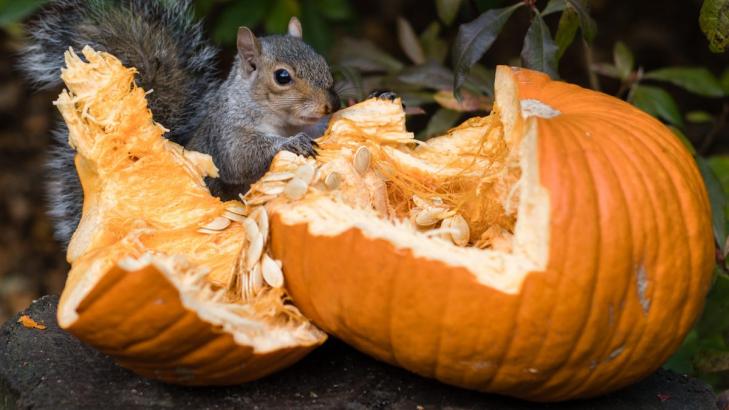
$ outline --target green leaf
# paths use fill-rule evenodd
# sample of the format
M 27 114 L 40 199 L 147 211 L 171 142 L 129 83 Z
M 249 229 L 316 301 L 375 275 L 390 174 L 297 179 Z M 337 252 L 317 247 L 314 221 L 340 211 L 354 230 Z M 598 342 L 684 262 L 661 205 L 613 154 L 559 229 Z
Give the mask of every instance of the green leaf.
M 333 38 L 330 26 L 326 22 L 318 7 L 317 6 L 318 2 L 314 0 L 303 0 L 301 7 L 301 23 L 303 28 L 303 37 L 306 42 L 319 52 L 323 52 L 327 51 L 333 42 Z
M 686 114 L 686 118 L 689 122 L 696 123 L 709 123 L 714 121 L 714 116 L 709 113 L 705 111 L 691 111 Z
M 5 27 L 13 23 L 19 22 L 29 16 L 43 5 L 50 0 L 8 0 L 0 2 L 0 27 Z
M 725 93 L 725 94 L 729 95 L 729 68 L 728 68 L 723 71 L 723 72 L 719 80 L 723 89 Z
M 265 19 L 265 28 L 267 33 L 278 33 L 282 34 L 287 32 L 288 28 L 288 23 L 291 17 L 300 15 L 300 6 L 298 0 L 275 0 L 268 14 Z
M 563 11 L 567 8 L 567 4 L 565 0 L 550 0 L 544 9 L 541 13 L 543 17 L 553 13 Z
M 692 155 L 696 155 L 696 151 L 692 143 L 691 142 L 680 129 L 671 125 L 668 126 L 668 127 L 681 141 L 687 149 Z
M 681 374 L 690 374 L 694 373 L 693 358 L 699 350 L 699 338 L 698 334 L 695 330 L 691 330 L 684 340 L 681 346 L 663 366 L 665 368 Z
M 521 2 L 509 7 L 490 10 L 486 11 L 474 20 L 459 27 L 453 50 L 453 65 L 455 73 L 454 84 L 454 89 L 457 93 L 462 85 L 471 66 L 479 60 L 491 46 L 502 29 L 506 22 L 516 9 L 517 9 L 525 4 Z
M 467 88 L 471 82 L 473 83 L 476 89 L 475 91 L 480 91 L 490 96 L 494 96 L 495 70 L 486 67 L 478 63 L 473 66 L 465 84 Z
M 634 67 L 634 56 L 628 47 L 623 42 L 617 41 L 613 49 L 613 58 L 616 69 L 620 79 L 624 80 L 628 78 L 632 72 Z
M 332 52 L 332 59 L 337 63 L 341 65 L 358 69 L 364 72 L 371 72 L 382 71 L 392 73 L 400 71 L 403 67 L 402 63 L 396 59 L 380 49 L 371 42 L 367 40 L 361 40 L 349 38 L 344 38 L 338 44 Z
M 533 16 L 532 22 L 526 34 L 521 54 L 522 61 L 527 68 L 538 70 L 547 74 L 554 79 L 560 78 L 557 71 L 557 59 L 558 47 L 552 38 L 549 29 L 539 14 Z
M 338 21 L 347 20 L 353 17 L 353 12 L 349 0 L 316 0 L 312 3 L 316 5 L 320 14 L 331 20 Z
M 631 101 L 635 106 L 652 115 L 679 126 L 683 126 L 683 122 L 681 114 L 675 101 L 671 95 L 661 88 L 647 85 L 637 85 L 634 90 L 632 96 Z
M 573 41 L 579 27 L 579 19 L 576 12 L 572 8 L 567 8 L 561 14 L 555 38 L 555 41 L 559 48 L 557 58 L 561 59 L 566 50 Z
M 607 63 L 595 63 L 591 65 L 591 70 L 601 75 L 606 76 L 611 78 L 620 79 L 620 74 L 618 70 L 614 65 Z
M 725 193 L 729 193 L 729 155 L 713 155 L 707 159 L 709 165 L 714 172 L 714 174 L 719 181 Z
M 592 43 L 597 33 L 597 27 L 595 22 L 589 14 L 589 9 L 587 5 L 582 2 L 585 0 L 566 0 L 569 4 L 577 13 L 583 38 L 589 43 Z
M 442 64 L 445 60 L 448 50 L 448 46 L 447 42 L 439 37 L 441 26 L 437 21 L 433 21 L 420 36 L 420 43 L 421 43 L 427 59 Z
M 433 63 L 427 63 L 422 65 L 407 67 L 396 77 L 401 81 L 407 84 L 415 85 L 429 89 L 438 90 L 450 90 L 453 83 L 453 73 L 447 68 L 439 64 Z
M 425 139 L 442 134 L 443 133 L 455 125 L 457 121 L 462 117 L 462 113 L 448 109 L 442 108 L 435 112 L 429 121 L 425 130 L 420 134 L 421 139 Z
M 715 335 L 723 335 L 729 328 L 729 297 L 729 276 L 717 269 L 715 280 L 708 294 L 703 313 L 697 324 L 696 328 L 699 335 L 703 338 L 708 338 Z
M 401 17 L 397 17 L 397 33 L 400 46 L 404 52 L 413 63 L 418 64 L 423 64 L 425 61 L 425 54 L 418 38 L 409 22 Z
M 227 6 L 221 14 L 219 19 L 216 21 L 212 35 L 213 40 L 219 44 L 235 44 L 238 27 L 245 26 L 253 28 L 260 24 L 268 9 L 268 3 L 256 0 L 241 0 Z
M 645 74 L 642 78 L 669 82 L 696 94 L 707 97 L 723 97 L 725 93 L 719 80 L 707 69 L 703 67 L 669 67 L 652 71 Z
M 709 164 L 709 162 L 700 156 L 695 156 L 696 160 L 704 180 L 707 189 L 712 211 L 712 218 L 715 241 L 720 247 L 724 246 L 726 239 L 726 199 L 725 192 L 719 180 Z
M 454 20 L 460 8 L 461 0 L 436 0 L 436 4 L 437 12 L 439 17 L 446 25 L 450 25 Z
M 712 52 L 721 53 L 729 46 L 729 0 L 704 0 L 700 13 L 699 20 L 700 27 L 709 41 L 709 47 Z

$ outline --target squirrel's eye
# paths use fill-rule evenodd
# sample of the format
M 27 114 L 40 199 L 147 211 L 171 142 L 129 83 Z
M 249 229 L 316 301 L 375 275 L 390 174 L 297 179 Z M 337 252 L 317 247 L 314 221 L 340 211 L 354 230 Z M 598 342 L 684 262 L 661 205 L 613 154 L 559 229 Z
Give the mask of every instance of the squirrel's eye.
M 274 72 L 274 77 L 276 82 L 280 85 L 285 85 L 289 84 L 292 80 L 290 73 L 285 69 L 279 69 Z

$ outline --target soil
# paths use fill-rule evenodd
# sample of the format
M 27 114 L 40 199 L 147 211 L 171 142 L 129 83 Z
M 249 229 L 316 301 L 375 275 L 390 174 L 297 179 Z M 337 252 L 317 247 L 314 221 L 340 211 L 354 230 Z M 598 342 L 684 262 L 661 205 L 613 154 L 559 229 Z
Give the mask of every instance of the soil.
M 524 409 L 615 409 L 619 410 L 662 409 L 716 409 L 716 400 L 708 385 L 696 379 L 661 370 L 643 381 L 618 392 L 596 399 L 558 404 L 536 404 L 454 388 L 376 361 L 335 340 L 331 340 L 297 364 L 277 374 L 258 381 L 238 386 L 189 388 L 169 385 L 144 379 L 115 365 L 110 358 L 85 345 L 58 327 L 55 319 L 57 296 L 46 296 L 32 304 L 28 310 L 17 315 L 0 328 L 0 409 L 75 409 L 102 408 L 107 410 L 144 408 L 151 409 L 309 408 L 314 409 L 501 409 L 505 410 Z M 21 315 L 26 315 L 47 328 L 25 327 L 17 321 Z

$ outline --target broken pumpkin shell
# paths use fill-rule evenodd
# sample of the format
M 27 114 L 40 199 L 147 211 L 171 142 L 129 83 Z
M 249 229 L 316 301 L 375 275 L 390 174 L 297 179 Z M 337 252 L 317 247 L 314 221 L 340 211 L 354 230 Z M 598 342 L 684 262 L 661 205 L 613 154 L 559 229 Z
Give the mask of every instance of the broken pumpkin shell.
M 202 178 L 218 174 L 209 156 L 187 151 L 162 137 L 165 129 L 154 122 L 147 107 L 144 91 L 133 83 L 135 70 L 124 68 L 115 57 L 86 48 L 82 51 L 85 61 L 69 50 L 62 76 L 67 86 L 56 103 L 69 128 L 69 142 L 77 151 L 76 164 L 84 192 L 83 217 L 69 245 L 67 257 L 72 266 L 58 308 L 58 324 L 83 341 L 110 355 L 117 363 L 147 377 L 174 383 L 196 385 L 237 384 L 264 376 L 297 361 L 327 338 L 293 307 L 289 305 L 284 291 L 262 284 L 262 277 L 234 286 L 246 274 L 245 254 L 258 260 L 265 251 L 260 229 L 268 229 L 266 214 L 256 213 L 253 249 L 246 240 L 246 206 L 236 201 L 222 202 L 208 192 Z M 250 301 L 240 287 L 255 288 Z
M 655 371 L 678 347 L 701 311 L 710 282 L 714 256 L 709 203 L 703 181 L 689 152 L 665 125 L 621 100 L 551 79 L 530 70 L 499 67 L 496 76 L 496 102 L 492 116 L 472 119 L 443 135 L 418 146 L 398 144 L 410 138 L 399 102 L 370 100 L 335 113 L 326 134 L 318 141 L 320 167 L 327 168 L 348 161 L 359 146 L 369 146 L 371 167 L 391 170 L 384 188 L 363 182 L 356 172 L 340 172 L 344 178 L 338 192 L 310 192 L 299 200 L 269 202 L 273 256 L 284 263 L 287 289 L 300 310 L 321 328 L 378 359 L 457 386 L 541 401 L 554 401 L 595 396 L 621 388 Z M 455 246 L 399 220 L 406 219 L 415 194 L 432 204 L 435 196 L 469 223 L 471 239 L 488 248 Z M 375 209 L 376 198 L 386 198 L 387 216 Z M 354 170 L 363 169 L 355 158 Z

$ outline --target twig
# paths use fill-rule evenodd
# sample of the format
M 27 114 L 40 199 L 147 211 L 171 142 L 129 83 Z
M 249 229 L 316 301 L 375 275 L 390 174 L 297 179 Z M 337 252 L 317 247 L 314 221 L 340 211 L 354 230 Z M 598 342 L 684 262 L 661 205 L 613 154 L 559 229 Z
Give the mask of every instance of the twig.
M 582 41 L 583 47 L 583 52 L 584 60 L 589 79 L 590 86 L 593 90 L 600 91 L 600 85 L 599 80 L 596 73 L 592 70 L 593 62 L 593 57 L 591 49 L 587 41 L 583 39 Z

